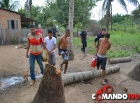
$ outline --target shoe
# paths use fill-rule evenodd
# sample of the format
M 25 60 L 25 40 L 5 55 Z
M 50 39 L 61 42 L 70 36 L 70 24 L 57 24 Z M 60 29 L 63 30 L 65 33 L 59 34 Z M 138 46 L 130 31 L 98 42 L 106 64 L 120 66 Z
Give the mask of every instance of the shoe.
M 34 85 L 35 84 L 35 80 L 33 80 L 30 82 L 30 86 Z

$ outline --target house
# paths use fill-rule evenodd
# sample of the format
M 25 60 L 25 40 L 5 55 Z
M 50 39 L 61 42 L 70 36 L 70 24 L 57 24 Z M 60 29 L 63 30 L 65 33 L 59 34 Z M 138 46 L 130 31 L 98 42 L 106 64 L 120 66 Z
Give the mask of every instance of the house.
M 21 23 L 26 22 L 35 22 L 35 20 L 33 20 L 24 16 L 23 17 L 20 13 L 13 11 L 2 8 L 0 8 L 0 28 L 5 29 L 20 29 L 21 27 Z
M 20 13 L 13 11 L 2 8 L 0 8 L 0 45 L 3 44 L 9 44 L 20 43 L 25 40 L 23 39 L 26 38 L 28 33 L 30 32 L 29 29 L 24 29 L 24 33 L 22 28 L 21 30 L 21 24 L 24 23 L 31 23 L 36 22 L 36 21 L 21 15 Z

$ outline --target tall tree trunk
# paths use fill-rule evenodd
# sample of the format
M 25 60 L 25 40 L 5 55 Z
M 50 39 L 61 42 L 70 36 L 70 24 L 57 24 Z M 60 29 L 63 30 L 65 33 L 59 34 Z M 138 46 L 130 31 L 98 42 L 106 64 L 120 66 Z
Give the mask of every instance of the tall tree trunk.
M 45 70 L 43 76 L 43 77 L 39 86 L 38 90 L 32 103 L 67 103 L 65 102 L 64 89 L 64 85 L 62 84 L 61 73 L 60 69 L 56 69 L 56 68 L 48 64 L 45 65 Z
M 68 28 L 70 29 L 71 35 L 69 39 L 68 49 L 69 53 L 69 60 L 74 60 L 74 56 L 73 43 L 73 26 L 74 12 L 74 0 L 69 0 L 69 21 Z
M 133 69 L 129 74 L 130 77 L 135 80 L 140 81 L 140 61 Z
M 32 19 L 32 0 L 30 0 L 29 4 L 30 6 L 30 19 Z M 31 25 L 31 20 L 30 23 Z
M 112 14 L 112 3 L 111 5 L 111 32 L 112 30 L 113 21 Z
M 111 4 L 111 0 L 108 0 L 108 3 L 106 9 L 107 9 L 105 19 L 105 25 L 107 29 L 107 31 L 109 31 L 109 27 L 110 19 L 110 10 Z

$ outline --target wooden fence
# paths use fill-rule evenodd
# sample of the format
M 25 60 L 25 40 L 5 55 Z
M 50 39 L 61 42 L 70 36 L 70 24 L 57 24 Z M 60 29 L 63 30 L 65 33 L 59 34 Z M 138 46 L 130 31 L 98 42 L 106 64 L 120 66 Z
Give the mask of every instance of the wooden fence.
M 15 44 L 25 42 L 27 41 L 27 36 L 30 32 L 30 29 L 4 29 L 0 28 L 0 45 L 11 44 Z M 46 35 L 47 37 L 47 30 L 45 29 L 43 29 L 45 37 Z

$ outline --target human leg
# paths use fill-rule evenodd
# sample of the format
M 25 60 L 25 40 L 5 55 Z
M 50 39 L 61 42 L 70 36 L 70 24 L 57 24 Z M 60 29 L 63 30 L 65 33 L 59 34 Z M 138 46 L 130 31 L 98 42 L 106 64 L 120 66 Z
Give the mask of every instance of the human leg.
M 36 59 L 41 71 L 41 75 L 42 73 L 43 75 L 44 69 L 42 61 L 42 54 L 39 55 L 38 56 L 37 54 Z
M 106 71 L 105 73 L 106 65 L 107 58 L 102 58 L 101 68 L 102 70 L 102 84 L 105 85 L 106 84 L 105 81 L 104 82 Z
M 65 61 L 65 65 L 64 74 L 66 73 L 68 65 L 68 61 Z
M 55 53 L 52 53 L 52 65 L 55 66 L 56 62 L 56 60 Z
M 30 76 L 32 80 L 30 84 L 31 87 L 35 82 L 36 77 L 35 79 L 34 69 L 35 57 L 35 56 L 31 54 L 30 54 L 29 58 L 30 70 Z

